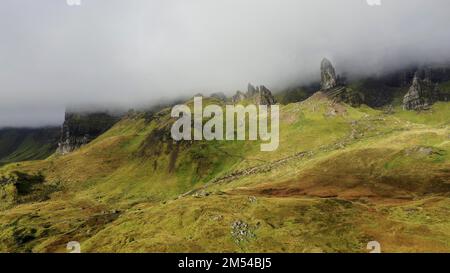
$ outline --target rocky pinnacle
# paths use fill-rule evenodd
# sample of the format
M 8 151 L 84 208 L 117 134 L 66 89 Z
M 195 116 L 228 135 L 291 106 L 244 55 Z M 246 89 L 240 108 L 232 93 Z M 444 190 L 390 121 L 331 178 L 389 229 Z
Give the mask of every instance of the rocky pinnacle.
M 337 86 L 338 85 L 337 78 L 334 67 L 333 66 L 330 61 L 326 58 L 324 58 L 321 63 L 321 89 L 324 90 L 328 90 L 333 88 Z

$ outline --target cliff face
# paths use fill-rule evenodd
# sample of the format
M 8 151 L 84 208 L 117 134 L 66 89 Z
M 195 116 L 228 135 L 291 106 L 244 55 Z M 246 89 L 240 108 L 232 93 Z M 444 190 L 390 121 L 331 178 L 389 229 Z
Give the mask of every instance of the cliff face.
M 4 128 L 0 129 L 0 166 L 9 163 L 24 161 L 45 159 L 56 151 L 58 154 L 66 154 L 86 144 L 107 130 L 118 121 L 120 117 L 105 113 L 74 113 L 68 112 L 65 116 L 65 121 L 62 127 L 24 128 Z
M 65 120 L 62 126 L 60 140 L 58 144 L 57 153 L 62 154 L 66 154 L 71 152 L 88 143 L 113 126 L 118 121 L 120 117 L 109 114 L 105 112 L 89 113 L 82 113 L 66 112 L 65 116 Z

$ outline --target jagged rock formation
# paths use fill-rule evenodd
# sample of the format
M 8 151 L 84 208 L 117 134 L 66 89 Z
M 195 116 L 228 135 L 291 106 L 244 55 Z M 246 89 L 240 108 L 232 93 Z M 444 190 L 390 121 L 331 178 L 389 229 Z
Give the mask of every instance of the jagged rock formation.
M 246 99 L 246 95 L 242 92 L 241 91 L 237 91 L 235 95 L 231 97 L 232 103 L 234 103 L 235 104 L 240 102 Z
M 246 92 L 247 97 L 253 97 L 257 95 L 258 93 L 258 89 L 250 83 L 249 83 L 247 87 L 247 94 Z
M 338 78 L 336 75 L 335 69 L 334 68 L 330 61 L 326 58 L 324 58 L 321 63 L 321 90 L 328 90 L 334 88 L 339 85 L 338 84 Z
M 57 150 L 57 154 L 66 154 L 75 150 L 88 143 L 101 134 L 113 126 L 119 119 L 119 117 L 105 112 L 89 113 L 82 113 L 66 112 L 64 122 L 61 129 L 61 135 Z
M 275 97 L 273 96 L 271 91 L 263 85 L 256 87 L 249 83 L 248 88 L 246 93 L 239 91 L 232 97 L 232 102 L 234 103 L 238 103 L 246 99 L 254 100 L 253 101 L 254 103 L 258 105 L 272 105 L 277 103 Z
M 321 91 L 331 99 L 338 102 L 344 102 L 349 104 L 353 106 L 358 106 L 363 103 L 363 98 L 360 93 L 352 89 L 345 86 L 345 81 L 337 75 L 333 66 L 328 59 L 324 58 L 321 63 Z
M 262 85 L 257 89 L 257 93 L 255 97 L 254 95 L 255 103 L 258 105 L 271 105 L 276 104 L 276 100 L 269 89 L 268 89 L 263 85 Z
M 403 99 L 403 105 L 404 109 L 409 110 L 419 110 L 426 109 L 439 99 L 440 93 L 438 88 L 438 84 L 432 82 L 430 78 L 430 70 L 418 70 L 415 75 L 411 86 L 408 91 L 405 95 Z

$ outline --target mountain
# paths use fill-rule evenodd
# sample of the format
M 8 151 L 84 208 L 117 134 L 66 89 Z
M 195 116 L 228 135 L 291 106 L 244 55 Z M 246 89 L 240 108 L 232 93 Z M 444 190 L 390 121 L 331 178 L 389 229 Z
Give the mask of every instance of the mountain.
M 260 141 L 173 141 L 169 132 L 175 119 L 170 116 L 171 108 L 167 107 L 151 113 L 133 111 L 123 116 L 97 137 L 68 153 L 54 155 L 43 160 L 29 161 L 6 165 L 0 168 L 0 252 L 66 252 L 66 243 L 79 240 L 82 252 L 364 252 L 369 241 L 379 241 L 383 252 L 448 252 L 450 248 L 450 130 L 450 102 L 436 100 L 426 109 L 414 111 L 404 109 L 402 99 L 388 108 L 365 105 L 354 105 L 331 93 L 336 86 L 372 94 L 378 84 L 368 85 L 369 79 L 362 80 L 360 85 L 346 82 L 336 76 L 337 85 L 326 90 L 319 90 L 304 100 L 280 105 L 280 144 L 276 152 L 260 152 Z M 243 103 L 275 100 L 268 89 L 249 86 L 246 93 L 240 92 Z M 204 105 L 215 104 L 223 107 L 231 100 L 215 95 L 203 99 Z M 407 82 L 404 87 L 398 87 L 395 98 L 403 98 L 413 82 Z M 446 81 L 437 84 L 445 91 Z M 189 107 L 193 107 L 193 99 L 186 102 Z

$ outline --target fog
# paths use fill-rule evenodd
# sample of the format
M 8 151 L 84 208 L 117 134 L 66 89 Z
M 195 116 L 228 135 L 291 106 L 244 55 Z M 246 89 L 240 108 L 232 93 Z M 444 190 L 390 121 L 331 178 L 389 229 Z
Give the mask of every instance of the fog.
M 263 84 L 274 91 L 295 84 L 304 84 L 319 79 L 319 62 L 324 57 L 330 58 L 339 72 L 355 76 L 383 73 L 412 64 L 444 62 L 450 59 L 450 0 L 382 0 L 382 6 L 369 6 L 365 0 L 118 0 L 81 0 L 81 6 L 69 6 L 65 0 L 2 0 L 0 8 L 0 126 L 37 126 L 59 124 L 63 121 L 65 107 L 69 105 L 97 105 L 101 107 L 133 107 L 197 93 L 223 92 L 229 94 L 238 90 L 245 90 L 247 83 Z

